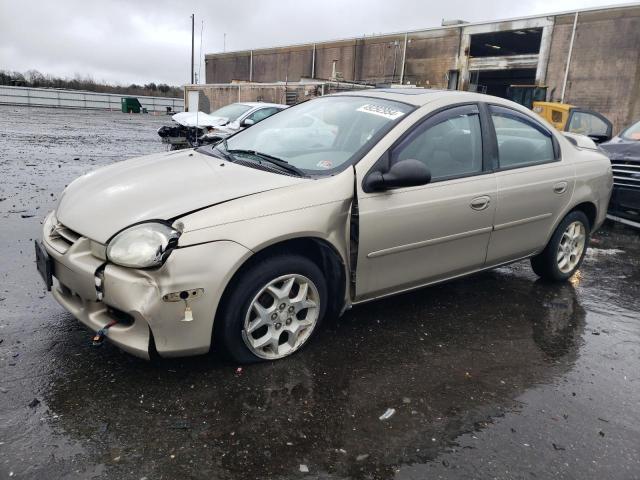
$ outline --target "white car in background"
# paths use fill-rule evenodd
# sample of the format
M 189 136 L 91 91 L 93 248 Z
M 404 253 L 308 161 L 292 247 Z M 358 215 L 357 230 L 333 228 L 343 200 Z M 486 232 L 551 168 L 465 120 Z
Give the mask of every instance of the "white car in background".
M 286 108 L 286 105 L 260 102 L 241 102 L 227 105 L 209 114 L 202 112 L 183 112 L 173 115 L 172 119 L 177 125 L 162 127 L 157 131 L 163 142 L 169 144 L 171 150 L 194 147 L 199 145 L 217 142 L 249 126 L 253 125 Z

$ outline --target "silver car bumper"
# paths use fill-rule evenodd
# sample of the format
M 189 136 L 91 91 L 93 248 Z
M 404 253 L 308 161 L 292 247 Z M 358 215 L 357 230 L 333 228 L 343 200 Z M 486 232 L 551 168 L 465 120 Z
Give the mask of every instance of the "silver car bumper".
M 98 331 L 114 319 L 119 322 L 107 329 L 106 338 L 122 349 L 136 356 L 148 359 L 152 335 L 158 355 L 165 357 L 185 356 L 206 353 L 210 349 L 214 316 L 225 287 L 236 269 L 251 252 L 244 247 L 231 241 L 214 242 L 176 249 L 160 269 L 142 270 L 120 267 L 106 262 L 91 253 L 91 240 L 80 236 L 72 242 L 62 242 L 51 234 L 51 215 L 44 223 L 43 245 L 52 259 L 54 282 L 52 290 L 53 296 L 62 306 L 93 331 Z M 166 295 L 201 289 L 202 293 L 186 302 Z M 187 305 L 192 312 L 186 315 Z

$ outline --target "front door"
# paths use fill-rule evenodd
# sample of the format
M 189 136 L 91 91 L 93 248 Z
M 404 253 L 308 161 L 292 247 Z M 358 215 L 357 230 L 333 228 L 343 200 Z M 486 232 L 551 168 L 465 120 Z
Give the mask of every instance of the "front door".
M 411 158 L 424 162 L 431 171 L 432 181 L 425 186 L 399 188 L 382 192 L 364 192 L 362 185 L 368 171 L 357 171 L 359 224 L 356 276 L 356 301 L 396 292 L 479 269 L 484 265 L 496 206 L 496 178 L 484 165 L 483 159 L 487 154 L 482 141 L 482 124 L 477 104 L 453 107 L 430 116 L 411 129 L 394 144 L 373 169 L 384 163 L 384 171 L 394 162 Z

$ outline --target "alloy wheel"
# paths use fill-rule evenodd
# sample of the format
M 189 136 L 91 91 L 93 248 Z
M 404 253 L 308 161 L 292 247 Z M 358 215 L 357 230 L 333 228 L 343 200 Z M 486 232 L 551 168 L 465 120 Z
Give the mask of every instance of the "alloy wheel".
M 585 247 L 586 241 L 586 230 L 582 222 L 576 221 L 570 224 L 561 237 L 557 254 L 557 263 L 559 270 L 563 273 L 571 272 L 579 263 Z
M 274 279 L 260 289 L 258 293 L 251 302 L 245 317 L 242 335 L 244 342 L 253 354 L 263 359 L 274 360 L 284 357 L 298 350 L 310 337 L 317 323 L 320 312 L 320 298 L 317 287 L 309 278 L 298 274 L 287 274 Z

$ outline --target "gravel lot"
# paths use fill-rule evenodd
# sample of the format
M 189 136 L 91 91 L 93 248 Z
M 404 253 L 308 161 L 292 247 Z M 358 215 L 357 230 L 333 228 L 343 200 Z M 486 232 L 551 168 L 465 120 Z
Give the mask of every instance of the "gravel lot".
M 47 295 L 35 270 L 32 240 L 40 235 L 41 222 L 68 181 L 92 169 L 133 156 L 164 150 L 155 132 L 169 117 L 0 106 L 0 478 L 227 479 L 250 478 L 412 479 L 439 478 L 519 478 L 640 479 L 640 237 L 636 231 L 609 224 L 597 234 L 582 269 L 570 285 L 540 284 L 525 263 L 354 308 L 339 320 L 327 321 L 310 347 L 285 361 L 237 369 L 216 355 L 150 364 L 123 353 L 112 346 L 90 347 L 91 334 Z M 388 420 L 379 419 L 389 408 L 396 411 Z

